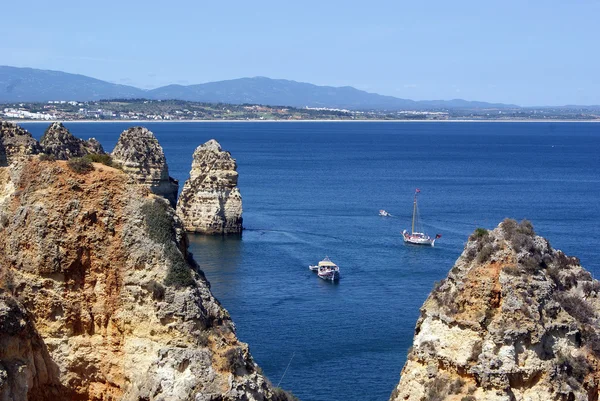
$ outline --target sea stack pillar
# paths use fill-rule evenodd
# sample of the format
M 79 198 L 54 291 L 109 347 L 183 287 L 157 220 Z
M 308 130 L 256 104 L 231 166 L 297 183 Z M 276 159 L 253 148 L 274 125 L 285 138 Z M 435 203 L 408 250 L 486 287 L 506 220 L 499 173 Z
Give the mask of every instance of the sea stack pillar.
M 213 235 L 229 235 L 242 234 L 242 198 L 237 185 L 238 176 L 236 162 L 229 152 L 223 150 L 216 140 L 212 139 L 196 149 L 193 155 L 192 166 L 189 179 L 185 183 L 177 204 L 177 213 L 183 222 L 185 231 Z

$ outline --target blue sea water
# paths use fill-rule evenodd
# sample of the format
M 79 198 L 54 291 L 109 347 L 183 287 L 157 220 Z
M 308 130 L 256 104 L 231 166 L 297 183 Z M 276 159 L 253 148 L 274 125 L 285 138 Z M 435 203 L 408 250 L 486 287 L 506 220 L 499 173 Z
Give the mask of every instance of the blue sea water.
M 357 400 L 385 401 L 398 381 L 421 305 L 436 281 L 444 278 L 461 252 L 468 235 L 477 227 L 494 228 L 504 217 L 532 220 L 537 232 L 549 239 L 553 246 L 577 257 L 597 278 L 600 273 L 600 123 L 274 123 L 146 123 L 163 145 L 172 175 L 183 183 L 188 176 L 194 147 L 214 137 L 238 160 L 246 230 L 240 240 L 191 236 L 191 250 L 210 281 L 214 293 L 231 314 L 240 338 L 250 344 L 251 353 L 273 383 L 294 392 L 303 401 Z M 443 234 L 434 249 L 404 245 L 399 233 L 410 226 L 414 188 L 421 188 L 420 209 L 428 234 Z M 79 138 L 96 137 L 110 151 L 127 123 L 67 123 L 67 127 Z M 343 277 L 339 284 L 324 283 L 306 268 L 328 255 L 341 267 Z M 40 124 L 22 124 L 39 138 L 46 127 Z M 394 217 L 378 217 L 378 209 L 388 210 Z

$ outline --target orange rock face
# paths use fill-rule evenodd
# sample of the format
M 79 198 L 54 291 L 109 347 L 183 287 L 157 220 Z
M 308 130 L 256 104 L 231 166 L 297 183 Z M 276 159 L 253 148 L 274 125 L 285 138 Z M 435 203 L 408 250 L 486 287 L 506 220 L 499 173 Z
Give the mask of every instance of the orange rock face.
M 493 231 L 479 230 L 472 235 L 463 252 L 446 278 L 436 286 L 424 304 L 415 331 L 415 337 L 398 385 L 392 394 L 391 401 L 444 400 L 468 401 L 487 400 L 507 401 L 518 400 L 597 400 L 600 380 L 600 283 L 579 265 L 579 261 L 551 248 L 547 240 L 535 235 L 531 223 L 506 220 Z
M 0 334 L 0 376 L 5 373 L 0 390 L 0 399 L 39 400 L 157 400 L 161 399 L 224 400 L 285 400 L 286 395 L 273 389 L 267 379 L 260 374 L 245 345 L 237 340 L 229 315 L 213 296 L 203 275 L 187 251 L 187 238 L 180 222 L 166 200 L 151 193 L 147 187 L 132 182 L 123 171 L 95 163 L 92 171 L 82 174 L 72 171 L 67 162 L 41 161 L 34 155 L 18 166 L 0 168 L 0 296 L 0 323 L 18 321 L 22 323 L 14 332 Z M 22 369 L 15 368 L 15 360 L 23 365 Z M 28 338 L 25 345 L 13 345 Z

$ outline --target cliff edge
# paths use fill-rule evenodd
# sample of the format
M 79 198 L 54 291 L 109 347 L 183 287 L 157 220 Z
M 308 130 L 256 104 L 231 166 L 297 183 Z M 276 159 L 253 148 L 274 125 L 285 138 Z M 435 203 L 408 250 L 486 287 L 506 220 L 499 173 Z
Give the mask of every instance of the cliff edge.
M 600 327 L 598 317 L 600 309 L 600 283 L 581 267 L 578 260 L 552 248 L 545 238 L 536 236 L 530 223 L 526 221 L 520 223 L 507 219 L 492 231 L 477 229 L 446 278 L 437 284 L 423 305 L 415 330 L 414 340 L 397 386 L 391 396 L 390 401 L 410 400 L 498 401 L 598 400 L 600 381 Z
M 205 234 L 242 234 L 242 199 L 237 185 L 238 177 L 236 160 L 232 158 L 230 153 L 223 150 L 216 140 L 212 139 L 195 149 L 193 156 L 192 166 L 189 179 L 185 183 L 177 205 L 177 212 L 187 231 Z

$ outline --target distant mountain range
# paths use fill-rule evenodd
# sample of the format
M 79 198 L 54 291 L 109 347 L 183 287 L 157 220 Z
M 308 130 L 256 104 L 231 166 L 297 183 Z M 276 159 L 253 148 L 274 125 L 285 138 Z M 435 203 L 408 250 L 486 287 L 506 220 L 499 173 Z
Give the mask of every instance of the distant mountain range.
M 23 102 L 43 102 L 53 100 L 65 100 L 88 101 L 108 99 L 127 99 L 140 98 L 160 100 L 172 99 L 201 102 L 219 102 L 237 104 L 259 104 L 276 106 L 309 107 L 321 107 L 360 110 L 380 110 L 469 109 L 496 108 L 518 108 L 516 105 L 470 101 L 460 99 L 446 100 L 416 101 L 371 93 L 347 86 L 343 87 L 320 86 L 288 80 L 272 79 L 264 77 L 244 78 L 186 86 L 180 85 L 170 85 L 150 90 L 144 90 L 136 87 L 116 84 L 81 75 L 55 71 L 5 66 L 0 66 L 0 103 Z

